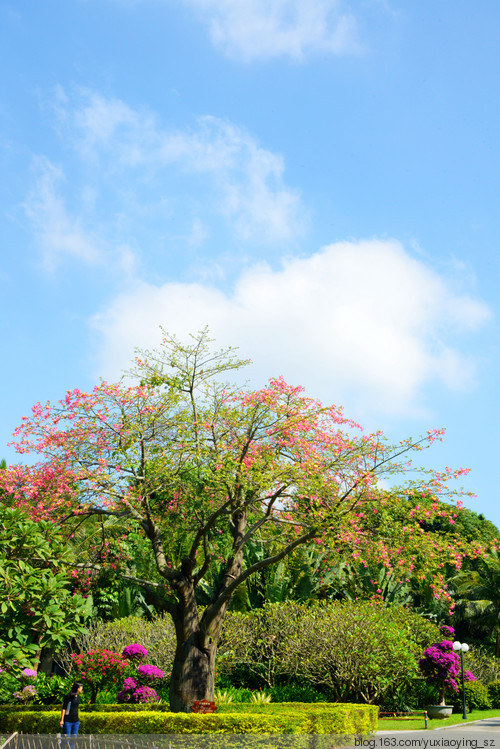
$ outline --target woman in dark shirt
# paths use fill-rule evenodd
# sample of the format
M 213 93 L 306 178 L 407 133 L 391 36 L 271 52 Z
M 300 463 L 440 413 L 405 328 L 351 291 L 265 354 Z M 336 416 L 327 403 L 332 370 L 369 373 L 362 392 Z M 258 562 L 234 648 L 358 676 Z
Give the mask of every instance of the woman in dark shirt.
M 83 690 L 83 684 L 79 682 L 75 682 L 72 687 L 70 693 L 64 697 L 61 716 L 60 725 L 63 729 L 64 735 L 77 735 L 79 727 L 79 719 L 78 710 L 81 699 L 80 696 Z

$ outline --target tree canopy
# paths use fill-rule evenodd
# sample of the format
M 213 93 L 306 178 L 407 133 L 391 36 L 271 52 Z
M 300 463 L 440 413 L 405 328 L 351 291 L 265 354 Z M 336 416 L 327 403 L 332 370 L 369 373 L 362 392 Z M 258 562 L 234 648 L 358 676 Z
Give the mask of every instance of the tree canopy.
M 26 666 L 25 659 L 33 661 L 44 647 L 55 648 L 63 646 L 66 641 L 82 631 L 90 611 L 87 603 L 83 597 L 73 591 L 70 565 L 74 562 L 60 532 L 48 521 L 35 522 L 21 509 L 8 507 L 0 502 L 0 587 L 2 594 L 0 605 L 0 664 Z
M 424 532 L 417 517 L 384 526 L 378 519 L 418 490 L 432 498 L 428 514 L 443 512 L 438 500 L 454 496 L 449 482 L 465 473 L 465 469 L 413 470 L 410 456 L 442 438 L 443 430 L 432 430 L 419 440 L 408 439 L 390 446 L 381 433 L 367 434 L 337 406 L 322 405 L 279 377 L 260 389 L 236 388 L 219 379 L 223 374 L 244 365 L 230 350 L 214 351 L 206 330 L 184 345 L 166 334 L 161 351 L 140 353 L 132 374 L 136 382 L 102 383 L 89 393 L 72 390 L 57 404 L 36 404 L 15 433 L 19 453 L 39 453 L 43 459 L 34 466 L 18 465 L 1 473 L 3 486 L 34 519 L 49 519 L 72 529 L 93 516 L 118 518 L 127 532 L 140 532 L 147 539 L 155 570 L 145 561 L 143 577 L 123 570 L 123 574 L 145 589 L 150 602 L 173 615 L 177 636 L 177 649 L 171 681 L 171 708 L 188 711 L 192 701 L 213 694 L 213 667 L 222 618 L 235 591 L 251 575 L 282 560 L 304 544 L 346 551 L 362 565 L 375 558 L 389 569 L 402 571 L 451 562 L 458 566 L 471 547 Z M 197 610 L 196 589 L 217 568 L 218 577 L 202 614 Z M 245 566 L 244 548 L 257 541 L 265 553 Z M 405 475 L 406 483 L 397 489 L 380 488 L 380 479 L 390 479 L 394 475 Z

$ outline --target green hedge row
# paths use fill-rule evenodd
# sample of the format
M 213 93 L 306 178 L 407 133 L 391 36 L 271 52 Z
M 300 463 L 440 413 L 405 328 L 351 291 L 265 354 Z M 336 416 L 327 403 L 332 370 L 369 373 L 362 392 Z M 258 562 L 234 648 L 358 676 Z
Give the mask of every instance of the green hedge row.
M 291 703 L 271 706 L 258 706 L 251 711 L 236 710 L 205 715 L 144 710 L 140 711 L 100 712 L 82 712 L 80 716 L 80 732 L 84 734 L 221 734 L 328 734 L 347 735 L 372 733 L 377 727 L 378 707 L 369 705 L 328 705 Z M 27 711 L 21 712 L 0 710 L 0 733 L 22 732 L 32 734 L 45 734 L 56 733 L 59 729 L 60 711 Z
M 162 703 L 136 704 L 120 704 L 116 703 L 108 704 L 100 704 L 96 703 L 86 704 L 81 704 L 79 708 L 80 713 L 85 712 L 139 712 L 150 711 L 171 712 L 168 703 Z M 22 704 L 4 705 L 0 705 L 0 711 L 21 712 L 50 712 L 56 710 L 61 710 L 62 701 L 57 703 L 49 705 L 35 705 L 31 704 L 27 706 Z

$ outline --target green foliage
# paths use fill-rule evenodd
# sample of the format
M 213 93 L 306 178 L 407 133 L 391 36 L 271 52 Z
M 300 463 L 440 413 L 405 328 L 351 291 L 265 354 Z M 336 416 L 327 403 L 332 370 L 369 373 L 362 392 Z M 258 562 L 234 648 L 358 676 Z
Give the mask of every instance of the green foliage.
M 500 707 L 500 681 L 496 681 L 488 684 L 488 696 L 491 702 L 492 708 L 499 709 Z
M 38 673 L 35 683 L 37 691 L 37 698 L 34 702 L 46 705 L 61 704 L 64 695 L 68 693 L 74 680 L 71 676 L 64 677 L 56 675 L 52 675 L 48 676 L 43 673 Z
M 465 700 L 466 704 L 471 711 L 476 710 L 487 710 L 492 708 L 492 702 L 489 693 L 488 687 L 478 681 L 472 681 L 468 682 L 465 682 Z M 461 685 L 458 692 L 455 696 L 455 703 L 457 711 L 462 709 L 461 693 Z
M 271 703 L 272 699 L 271 695 L 263 691 L 258 691 L 252 693 L 250 697 L 250 702 L 253 704 L 266 704 Z
M 35 522 L 21 509 L 7 507 L 2 503 L 0 507 L 0 587 L 2 594 L 0 607 L 0 663 L 16 663 L 18 669 L 32 662 L 43 647 L 58 648 L 71 638 L 84 630 L 85 622 L 90 613 L 88 602 L 80 595 L 73 593 L 69 574 L 71 557 L 61 533 L 53 523 L 45 521 Z
M 13 696 L 14 692 L 18 690 L 20 686 L 19 679 L 14 674 L 7 672 L 0 673 L 0 704 L 8 704 L 14 701 Z
M 479 682 L 487 685 L 493 682 L 500 681 L 500 660 L 487 652 L 479 646 L 474 646 L 468 652 L 464 660 L 464 668 L 471 671 L 476 677 Z
M 456 616 L 474 622 L 480 631 L 482 627 L 488 634 L 496 632 L 497 638 L 495 655 L 500 655 L 500 554 L 495 551 L 475 561 L 475 569 L 464 571 L 451 579 L 451 583 L 454 589 L 457 600 Z
M 171 616 L 159 615 L 149 621 L 137 616 L 131 616 L 110 622 L 94 621 L 65 648 L 57 655 L 57 660 L 66 671 L 71 672 L 73 662 L 70 655 L 75 652 L 83 652 L 95 649 L 102 648 L 121 653 L 124 647 L 135 642 L 142 644 L 148 651 L 148 662 L 158 667 L 167 673 L 171 672 L 175 649 L 175 632 Z
M 233 703 L 234 695 L 231 690 L 215 690 L 214 696 L 214 700 L 217 705 L 228 704 Z
M 289 704 L 275 705 L 270 704 L 253 706 L 249 709 L 235 709 L 230 705 L 226 706 L 226 711 L 207 715 L 164 712 L 159 710 L 100 712 L 80 711 L 80 733 L 129 734 L 135 733 L 150 734 L 197 734 L 201 733 L 254 734 L 326 734 L 355 735 L 364 734 L 377 730 L 377 711 L 376 707 L 344 704 L 334 705 Z M 21 730 L 25 733 L 39 733 L 44 734 L 56 732 L 61 712 L 23 711 L 0 711 L 0 733 L 10 733 Z
M 287 702 L 316 703 L 322 703 L 327 701 L 327 696 L 309 685 L 293 683 L 287 684 L 276 685 L 271 688 L 270 693 L 272 698 L 272 702 L 276 702 L 280 703 Z
M 220 684 L 236 684 L 252 688 L 273 688 L 277 685 L 300 681 L 335 698 L 369 702 L 380 701 L 387 693 L 406 688 L 417 674 L 417 660 L 423 649 L 439 638 L 439 629 L 407 609 L 386 608 L 365 602 L 337 602 L 308 606 L 290 602 L 266 606 L 246 615 L 235 612 L 228 614 L 221 635 L 217 667 Z

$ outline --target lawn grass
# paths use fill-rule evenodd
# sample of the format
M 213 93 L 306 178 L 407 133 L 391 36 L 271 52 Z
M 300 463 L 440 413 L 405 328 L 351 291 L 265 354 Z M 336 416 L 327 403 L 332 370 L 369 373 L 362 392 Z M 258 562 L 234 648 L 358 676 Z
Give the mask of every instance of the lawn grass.
M 379 718 L 378 725 L 378 731 L 384 731 L 413 730 L 420 730 L 425 728 L 423 712 L 418 716 L 394 718 Z M 482 719 L 496 717 L 500 717 L 500 710 L 474 711 L 467 715 L 467 719 L 464 722 L 461 713 L 453 714 L 450 718 L 439 720 L 428 720 L 428 729 L 432 730 L 441 727 L 455 725 Z

